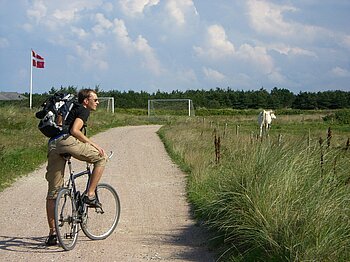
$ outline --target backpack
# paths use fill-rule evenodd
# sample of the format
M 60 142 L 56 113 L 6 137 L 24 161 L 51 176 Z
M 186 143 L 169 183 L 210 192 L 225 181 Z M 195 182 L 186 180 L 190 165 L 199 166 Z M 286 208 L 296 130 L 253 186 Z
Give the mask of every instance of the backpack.
M 73 94 L 56 93 L 50 97 L 41 105 L 43 109 L 37 112 L 35 115 L 40 121 L 38 125 L 39 130 L 46 136 L 52 138 L 57 136 L 61 134 L 69 133 L 69 127 L 64 123 L 68 116 L 71 110 L 76 102 L 76 100 Z

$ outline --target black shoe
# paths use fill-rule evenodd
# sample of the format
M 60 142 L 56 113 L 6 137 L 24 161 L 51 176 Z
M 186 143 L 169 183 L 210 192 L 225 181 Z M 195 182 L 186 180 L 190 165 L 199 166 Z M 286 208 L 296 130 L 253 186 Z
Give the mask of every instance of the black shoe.
M 83 202 L 87 204 L 90 207 L 101 208 L 102 206 L 102 204 L 97 200 L 95 196 L 91 198 L 90 198 L 86 195 L 84 195 L 83 200 Z
M 49 235 L 46 240 L 45 243 L 46 246 L 52 246 L 57 245 L 57 236 L 55 235 Z

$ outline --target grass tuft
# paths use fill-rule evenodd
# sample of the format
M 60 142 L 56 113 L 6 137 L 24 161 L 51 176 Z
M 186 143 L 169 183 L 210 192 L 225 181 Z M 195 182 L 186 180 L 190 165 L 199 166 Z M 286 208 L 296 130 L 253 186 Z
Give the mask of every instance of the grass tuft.
M 312 142 L 309 147 L 304 135 L 296 135 L 295 131 L 284 134 L 282 143 L 278 140 L 278 136 L 271 133 L 269 138 L 262 140 L 251 139 L 251 130 L 245 128 L 243 122 L 240 135 L 236 135 L 233 124 L 231 130 L 227 130 L 227 135 L 222 138 L 222 159 L 219 165 L 215 163 L 213 125 L 205 125 L 194 120 L 162 127 L 161 132 L 167 144 L 167 148 L 171 155 L 181 159 L 180 163 L 190 167 L 188 179 L 188 197 L 194 206 L 195 216 L 214 232 L 212 239 L 213 248 L 217 250 L 220 260 L 232 261 L 347 261 L 350 256 L 350 225 L 348 219 L 350 215 L 349 205 L 350 197 L 349 188 L 347 184 L 350 167 L 349 154 L 337 145 L 319 145 L 317 139 L 319 131 L 316 123 L 312 132 Z M 338 141 L 345 140 L 346 136 L 339 136 Z M 323 154 L 323 163 L 321 167 L 320 158 Z

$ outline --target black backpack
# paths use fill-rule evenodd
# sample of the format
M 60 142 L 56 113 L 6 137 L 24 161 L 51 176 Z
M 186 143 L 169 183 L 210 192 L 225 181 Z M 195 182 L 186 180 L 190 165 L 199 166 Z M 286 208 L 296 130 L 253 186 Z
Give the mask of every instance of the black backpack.
M 38 127 L 41 132 L 46 136 L 51 138 L 69 132 L 69 127 L 65 125 L 65 121 L 74 105 L 77 102 L 74 95 L 72 94 L 55 93 L 55 94 L 51 96 L 41 105 L 44 108 L 35 114 L 40 121 Z

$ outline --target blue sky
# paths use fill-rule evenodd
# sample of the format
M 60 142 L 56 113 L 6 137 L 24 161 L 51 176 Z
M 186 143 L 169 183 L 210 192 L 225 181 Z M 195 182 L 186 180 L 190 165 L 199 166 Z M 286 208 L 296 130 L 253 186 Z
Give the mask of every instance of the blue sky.
M 45 58 L 45 69 L 33 69 L 33 88 L 35 93 L 47 92 L 53 87 L 73 85 L 79 88 L 100 86 L 101 90 L 140 91 L 155 92 L 159 90 L 167 92 L 174 90 L 225 88 L 229 87 L 234 90 L 256 90 L 263 87 L 269 91 L 274 87 L 286 88 L 297 94 L 301 91 L 315 92 L 329 90 L 339 90 L 350 91 L 350 0 L 298 0 L 294 1 L 222 0 L 119 0 L 112 1 L 94 0 L 45 0 L 0 0 L 0 91 L 29 92 L 30 72 L 30 50 L 32 49 Z

